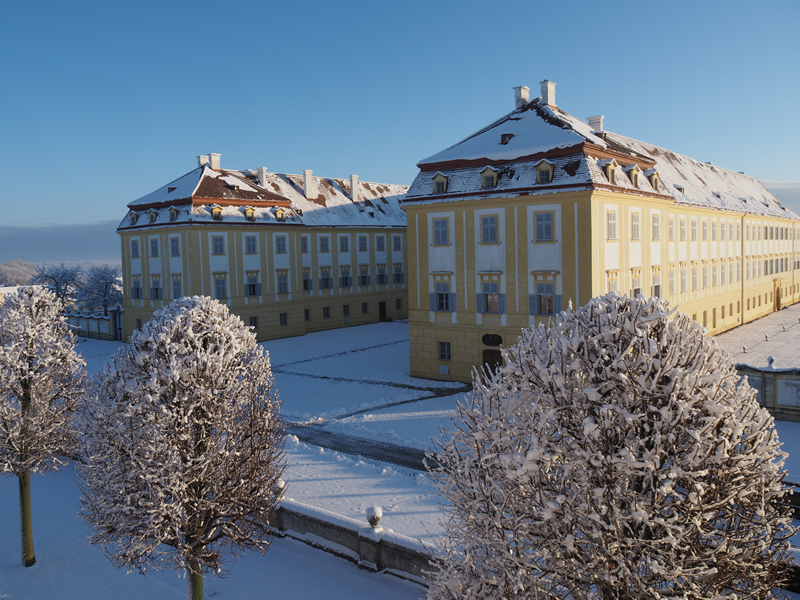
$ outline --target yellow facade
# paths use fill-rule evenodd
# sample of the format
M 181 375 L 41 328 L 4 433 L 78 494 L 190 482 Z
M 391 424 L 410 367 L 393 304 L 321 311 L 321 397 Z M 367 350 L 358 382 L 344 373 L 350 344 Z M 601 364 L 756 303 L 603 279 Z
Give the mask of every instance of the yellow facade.
M 369 228 L 313 227 L 282 225 L 231 225 L 210 223 L 120 229 L 124 291 L 124 339 L 177 296 L 198 295 L 217 297 L 256 331 L 259 341 L 303 334 L 307 332 L 407 317 L 406 233 L 404 228 L 384 227 Z M 319 288 L 324 276 L 331 287 Z
M 470 381 L 476 365 L 496 362 L 500 345 L 514 344 L 521 330 L 549 320 L 558 309 L 585 304 L 590 298 L 613 290 L 628 294 L 659 295 L 716 334 L 800 300 L 800 263 L 798 259 L 800 224 L 795 220 L 679 204 L 660 198 L 596 189 L 557 193 L 463 200 L 407 203 L 409 252 L 409 311 L 411 346 L 411 375 L 432 379 Z M 504 311 L 479 312 L 479 302 L 496 302 L 494 289 Z M 552 223 L 552 234 L 535 228 Z M 493 237 L 492 223 L 497 223 L 497 236 Z

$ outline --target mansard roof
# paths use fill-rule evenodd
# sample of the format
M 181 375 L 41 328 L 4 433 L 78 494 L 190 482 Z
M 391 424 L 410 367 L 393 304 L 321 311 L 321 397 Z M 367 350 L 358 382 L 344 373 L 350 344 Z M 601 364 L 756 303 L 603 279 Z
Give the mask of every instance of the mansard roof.
M 120 224 L 119 229 L 211 222 L 219 223 L 212 215 L 211 207 L 217 205 L 222 208 L 221 220 L 227 224 L 278 223 L 278 208 L 286 209 L 286 213 L 280 223 L 318 227 L 406 227 L 406 218 L 400 204 L 409 186 L 365 182 L 355 179 L 357 187 L 354 199 L 350 180 L 308 176 L 309 192 L 305 192 L 306 178 L 302 175 L 297 175 L 262 172 L 261 176 L 254 170 L 241 171 L 226 169 L 212 169 L 206 164 L 128 204 L 129 212 Z M 151 211 L 156 213 L 155 220 L 130 218 Z M 247 218 L 245 212 L 250 207 L 254 208 L 251 220 Z
M 490 197 L 548 194 L 564 191 L 604 189 L 670 200 L 676 203 L 769 216 L 799 219 L 798 215 L 780 203 L 757 179 L 716 166 L 643 142 L 607 131 L 595 131 L 589 125 L 558 107 L 549 105 L 538 98 L 523 105 L 456 144 L 419 162 L 420 171 L 406 195 L 405 204 L 474 200 Z M 554 164 L 552 180 L 538 184 L 535 166 L 544 157 Z M 499 174 L 495 189 L 483 189 L 480 172 L 488 164 L 493 165 Z M 438 172 L 448 178 L 446 193 L 436 195 L 433 178 Z M 603 168 L 612 158 L 620 168 L 614 181 L 609 181 Z M 638 187 L 630 180 L 629 173 L 635 164 L 646 176 L 638 177 Z M 654 189 L 649 175 L 658 174 Z

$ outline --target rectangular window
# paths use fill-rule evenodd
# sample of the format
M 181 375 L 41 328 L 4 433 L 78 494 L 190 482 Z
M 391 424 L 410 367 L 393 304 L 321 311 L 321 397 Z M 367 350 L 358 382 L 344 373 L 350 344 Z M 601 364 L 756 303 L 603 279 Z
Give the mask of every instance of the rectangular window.
M 440 311 L 452 311 L 450 304 L 449 282 L 435 282 L 435 301 L 433 310 Z
M 276 254 L 282 254 L 287 253 L 287 241 L 286 236 L 282 235 L 275 236 L 275 248 Z
M 179 238 L 172 237 L 170 240 L 170 255 L 173 257 L 180 257 L 180 242 Z
M 445 182 L 443 181 L 436 181 L 435 184 L 435 193 L 438 194 L 444 194 L 445 192 Z
M 747 223 L 745 225 L 745 239 L 749 241 L 751 238 L 751 234 L 750 225 L 751 224 Z
M 633 276 L 631 280 L 632 282 L 631 296 L 634 298 L 638 297 L 641 293 L 641 276 Z
M 246 254 L 257 254 L 257 245 L 256 236 L 245 236 L 245 250 Z
M 686 229 L 686 220 L 684 219 L 680 219 L 679 224 L 679 236 L 680 241 L 686 241 L 687 232 Z
M 705 289 L 708 287 L 708 268 L 705 264 L 702 268 L 702 288 Z
M 537 242 L 553 242 L 553 213 L 549 212 L 544 213 L 536 213 L 535 217 L 536 219 L 536 234 L 535 238 Z
M 158 239 L 151 239 L 150 242 L 150 257 L 155 258 L 157 258 L 159 255 Z
M 718 284 L 719 279 L 718 270 L 718 264 L 717 266 L 716 264 L 712 266 L 712 287 L 716 287 Z
M 447 219 L 434 219 L 433 221 L 434 245 L 438 245 L 442 246 L 449 245 L 449 223 Z
M 323 307 L 323 318 L 329 318 L 330 316 L 330 307 Z
M 697 267 L 692 267 L 692 291 L 696 291 L 698 288 L 698 271 Z
M 497 216 L 483 216 L 481 219 L 481 244 L 493 244 L 498 242 L 497 225 Z
M 551 171 L 548 169 L 542 169 L 538 171 L 538 183 L 543 184 L 550 183 L 551 179 Z
M 256 316 L 251 316 L 249 319 L 250 327 L 256 329 L 257 329 L 258 325 L 258 317 Z
M 439 350 L 439 360 L 444 361 L 451 361 L 451 342 L 438 342 Z
M 402 299 L 398 298 L 397 300 L 396 298 L 396 310 L 401 310 L 402 308 Z
M 258 278 L 256 274 L 252 274 L 247 276 L 246 291 L 246 296 L 261 296 L 261 287 L 258 283 Z
M 287 325 L 288 323 L 288 313 L 280 313 L 279 317 L 280 321 L 280 325 Z
M 397 252 L 402 251 L 402 240 L 401 236 L 397 235 L 393 236 L 393 251 Z
M 393 282 L 397 284 L 402 284 L 404 281 L 404 276 L 402 264 L 394 264 Z
M 172 295 L 173 299 L 177 299 L 182 297 L 181 288 L 181 283 L 180 279 L 172 279 Z
M 708 222 L 703 220 L 702 225 L 702 238 L 703 242 L 708 240 Z
M 722 241 L 726 240 L 726 225 L 724 222 L 720 222 L 720 240 Z
M 154 277 L 151 282 L 150 295 L 152 300 L 162 300 L 162 290 L 160 286 L 160 280 L 158 277 Z
M 340 267 L 340 288 L 348 288 L 352 287 L 352 278 L 350 274 L 350 267 Z
M 349 305 L 343 305 L 343 315 L 345 316 L 349 316 L 350 313 L 349 309 Z
M 301 236 L 301 253 L 305 254 L 309 252 L 308 240 L 308 236 Z
M 483 187 L 486 188 L 494 188 L 496 185 L 496 179 L 495 175 L 491 174 L 492 175 L 484 175 L 483 178 Z
M 289 290 L 288 287 L 288 273 L 285 271 L 278 271 L 278 294 L 287 294 Z
M 363 304 L 362 302 L 362 311 L 361 309 L 362 314 L 367 314 L 368 312 L 368 303 L 364 302 Z
M 359 266 L 359 286 L 370 286 L 369 266 Z
M 226 277 L 215 277 L 215 299 L 227 299 L 227 281 Z
M 668 270 L 668 280 L 669 294 L 674 296 L 675 292 L 675 273 L 673 269 Z
M 140 257 L 139 248 L 139 241 L 137 240 L 131 240 L 131 258 L 138 258 Z
M 680 273 L 680 279 L 681 293 L 683 293 L 687 292 L 687 275 L 686 270 L 685 268 L 681 268 Z
M 304 319 L 305 321 L 309 321 L 310 319 L 310 309 L 304 309 Z
M 342 236 L 340 237 L 339 238 L 339 251 L 342 252 L 349 252 L 349 237 L 347 236 Z
M 312 280 L 310 276 L 310 270 L 304 270 L 302 275 L 303 285 L 303 290 L 308 291 L 312 290 L 313 286 Z
M 607 240 L 617 240 L 616 221 L 616 211 L 609 211 L 607 214 Z
M 499 288 L 499 284 L 494 282 L 484 282 L 482 287 L 483 293 L 480 299 L 482 306 L 478 306 L 479 312 L 494 313 L 501 313 Z
M 131 295 L 132 299 L 142 299 L 142 291 L 140 279 L 133 279 L 132 282 Z
M 322 253 L 326 253 L 330 251 L 329 240 L 329 236 L 319 236 L 319 251 Z
M 554 283 L 537 283 L 536 288 L 538 299 L 538 314 L 554 314 Z
M 652 240 L 660 240 L 660 214 L 652 214 Z
M 224 236 L 212 236 L 212 255 L 222 255 L 225 253 L 224 244 Z
M 669 241 L 673 241 L 674 239 L 674 219 L 670 218 L 668 222 L 668 235 Z
M 631 213 L 631 240 L 640 240 L 640 230 L 639 213 Z
M 652 296 L 657 297 L 662 297 L 661 283 L 661 279 L 660 274 L 653 274 L 653 289 Z
M 358 237 L 358 251 L 361 252 L 367 252 L 368 250 L 368 240 L 367 236 L 363 235 L 359 236 Z
M 376 284 L 381 285 L 388 284 L 388 276 L 386 272 L 386 265 L 377 265 L 377 275 L 376 280 L 377 278 Z
M 729 283 L 733 283 L 734 282 L 735 272 L 735 267 L 734 263 L 731 262 L 729 265 L 729 275 L 728 279 Z
M 717 239 L 717 222 L 713 221 L 715 222 L 712 222 L 712 241 L 716 241 Z
M 693 219 L 691 222 L 691 240 L 696 242 L 698 238 L 697 221 Z
M 376 250 L 381 252 L 386 250 L 385 249 L 385 237 L 381 235 L 376 237 Z

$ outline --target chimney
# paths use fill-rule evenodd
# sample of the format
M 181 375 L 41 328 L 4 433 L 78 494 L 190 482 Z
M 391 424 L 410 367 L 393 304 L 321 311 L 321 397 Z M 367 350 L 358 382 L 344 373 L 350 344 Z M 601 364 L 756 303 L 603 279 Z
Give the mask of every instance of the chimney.
M 556 84 L 548 80 L 544 80 L 540 82 L 541 90 L 541 96 L 544 103 L 552 107 L 556 107 L 555 92 Z
M 590 127 L 594 132 L 603 132 L 603 127 L 604 115 L 597 115 L 595 116 L 590 116 L 587 120 Z
M 307 199 L 310 199 L 312 194 L 312 187 L 313 185 L 312 180 L 312 176 L 313 170 L 303 170 L 304 184 L 304 192 Z
M 198 156 L 197 157 L 198 163 L 198 167 L 201 167 L 208 164 L 209 162 L 209 157 L 206 155 L 200 155 Z
M 526 86 L 518 86 L 513 88 L 515 95 L 515 108 L 518 109 L 525 105 L 529 102 L 529 96 L 530 88 Z
M 210 168 L 214 170 L 220 170 L 220 160 L 221 154 L 209 153 L 210 164 Z
M 266 177 L 268 170 L 266 167 L 261 167 L 257 169 L 257 177 L 259 184 L 262 188 L 266 188 Z
M 358 175 L 350 175 L 351 195 L 351 199 L 354 203 L 359 201 L 359 188 Z

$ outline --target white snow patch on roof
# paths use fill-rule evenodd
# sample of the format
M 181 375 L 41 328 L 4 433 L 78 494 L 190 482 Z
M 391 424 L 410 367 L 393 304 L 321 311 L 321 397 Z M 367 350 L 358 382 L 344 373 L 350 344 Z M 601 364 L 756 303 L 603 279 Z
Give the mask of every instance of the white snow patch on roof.
M 128 207 L 132 208 L 157 203 L 190 198 L 194 193 L 200 183 L 201 179 L 209 172 L 216 176 L 216 173 L 206 167 L 198 167 L 185 175 L 138 199 L 128 204 Z

